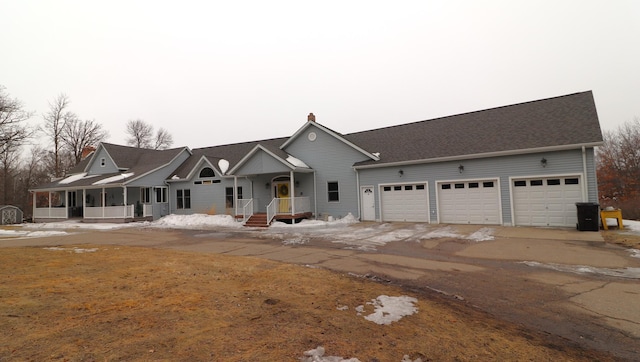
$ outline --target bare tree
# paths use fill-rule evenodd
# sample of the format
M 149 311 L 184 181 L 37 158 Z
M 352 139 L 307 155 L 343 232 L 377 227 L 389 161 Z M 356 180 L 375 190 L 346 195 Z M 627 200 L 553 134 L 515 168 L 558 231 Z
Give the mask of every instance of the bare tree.
M 63 132 L 66 126 L 67 122 L 77 120 L 77 116 L 73 113 L 67 110 L 70 103 L 69 99 L 65 94 L 61 94 L 51 103 L 49 103 L 49 112 L 43 115 L 45 122 L 44 131 L 50 138 L 53 143 L 54 167 L 54 177 L 61 177 L 63 172 L 60 155 L 63 144 Z
M 2 178 L 2 200 L 3 204 L 15 203 L 16 199 L 15 197 L 16 189 L 16 171 L 19 165 L 20 151 L 20 145 L 12 142 L 5 143 L 4 151 L 0 155 L 0 174 Z
M 33 132 L 24 123 L 34 114 L 24 110 L 22 104 L 19 100 L 11 98 L 5 91 L 5 87 L 0 85 L 0 153 L 5 151 L 10 144 L 14 146 L 21 144 L 28 138 L 32 136 Z
M 62 130 L 61 137 L 62 142 L 72 154 L 74 159 L 74 164 L 80 163 L 83 149 L 89 146 L 94 146 L 108 137 L 108 132 L 103 129 L 102 125 L 92 120 L 87 120 L 83 121 L 76 118 L 71 118 L 66 123 Z
M 127 123 L 127 133 L 130 137 L 126 140 L 128 145 L 138 148 L 167 149 L 173 144 L 173 139 L 171 134 L 164 128 L 160 128 L 154 136 L 154 130 L 152 125 L 140 119 L 130 120 Z
M 139 148 L 151 148 L 152 144 L 153 132 L 153 126 L 140 119 L 136 119 L 134 120 L 128 120 L 126 127 L 127 127 L 126 132 L 130 136 L 127 140 L 127 144 L 134 147 Z
M 159 128 L 156 134 L 155 141 L 154 149 L 168 149 L 173 144 L 173 140 L 172 136 L 167 130 L 163 128 Z

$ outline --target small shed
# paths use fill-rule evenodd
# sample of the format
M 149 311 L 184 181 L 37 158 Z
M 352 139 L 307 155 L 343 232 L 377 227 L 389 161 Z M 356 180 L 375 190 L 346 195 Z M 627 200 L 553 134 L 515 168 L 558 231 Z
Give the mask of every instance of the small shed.
M 15 206 L 11 205 L 0 205 L 0 224 L 3 225 L 22 223 L 23 221 L 23 213 L 21 209 Z

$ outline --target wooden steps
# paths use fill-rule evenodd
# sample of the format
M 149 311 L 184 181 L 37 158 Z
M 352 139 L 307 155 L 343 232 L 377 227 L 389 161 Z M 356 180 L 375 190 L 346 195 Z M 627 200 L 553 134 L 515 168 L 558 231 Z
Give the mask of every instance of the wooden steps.
M 253 215 L 245 222 L 244 226 L 247 227 L 269 227 L 269 225 L 267 222 L 267 214 L 265 213 L 257 213 Z

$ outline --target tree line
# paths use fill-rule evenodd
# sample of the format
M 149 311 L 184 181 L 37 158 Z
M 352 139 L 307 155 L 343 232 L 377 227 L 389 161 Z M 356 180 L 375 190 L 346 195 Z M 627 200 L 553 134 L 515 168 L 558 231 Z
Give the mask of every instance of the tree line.
M 31 215 L 32 201 L 28 190 L 36 186 L 62 177 L 82 160 L 84 150 L 95 148 L 99 143 L 108 139 L 109 134 L 102 124 L 92 119 L 83 119 L 71 110 L 71 100 L 66 94 L 60 94 L 51 101 L 47 112 L 39 116 L 27 110 L 19 99 L 12 97 L 1 84 L 0 87 L 0 204 L 10 204 L 20 207 L 26 216 Z M 173 143 L 173 138 L 165 128 L 159 128 L 155 133 L 152 125 L 140 119 L 133 119 L 126 122 L 127 144 L 139 148 L 168 149 Z M 29 126 L 28 121 L 37 117 L 42 118 L 42 124 L 35 126 Z

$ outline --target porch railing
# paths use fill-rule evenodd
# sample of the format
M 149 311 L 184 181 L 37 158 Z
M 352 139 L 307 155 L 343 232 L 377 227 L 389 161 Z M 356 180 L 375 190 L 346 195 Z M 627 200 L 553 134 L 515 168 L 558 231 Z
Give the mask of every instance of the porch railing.
M 242 207 L 242 212 L 243 218 L 242 222 L 246 222 L 254 213 L 254 200 L 252 199 L 239 199 L 238 201 L 238 205 Z
M 267 207 L 267 223 L 270 223 L 276 215 L 292 215 L 297 214 L 306 213 L 311 211 L 311 205 L 309 197 L 293 197 L 295 207 L 291 208 L 291 198 L 274 198 L 271 202 Z
M 143 217 L 153 216 L 153 205 L 151 204 L 144 204 L 143 207 Z
M 108 219 L 121 218 L 134 218 L 134 205 L 127 205 L 125 206 L 116 206 L 94 207 L 85 207 L 84 212 L 84 218 Z
M 44 208 L 34 208 L 34 219 L 50 218 L 55 219 L 61 218 L 62 219 L 67 218 L 67 209 L 64 207 L 48 207 Z

